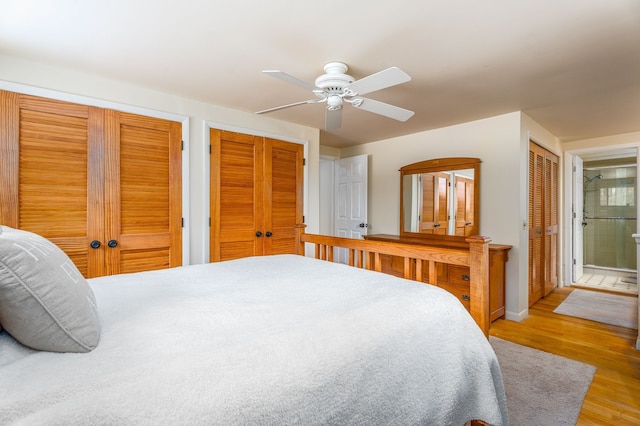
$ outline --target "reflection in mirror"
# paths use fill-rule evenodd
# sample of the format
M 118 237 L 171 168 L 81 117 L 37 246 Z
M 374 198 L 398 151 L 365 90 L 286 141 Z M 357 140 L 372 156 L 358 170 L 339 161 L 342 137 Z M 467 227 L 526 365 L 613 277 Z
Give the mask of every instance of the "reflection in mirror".
M 401 234 L 469 236 L 478 234 L 478 210 L 479 160 L 470 158 L 452 158 L 450 159 L 430 160 L 406 166 L 401 169 Z

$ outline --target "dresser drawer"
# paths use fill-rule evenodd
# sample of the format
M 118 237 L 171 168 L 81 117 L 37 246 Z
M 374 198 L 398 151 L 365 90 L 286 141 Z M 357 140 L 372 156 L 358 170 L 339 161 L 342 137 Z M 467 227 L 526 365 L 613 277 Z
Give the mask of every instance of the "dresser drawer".
M 439 283 L 437 286 L 449 292 L 458 298 L 468 311 L 470 308 L 470 297 L 469 285 L 459 284 L 443 283 Z
M 470 279 L 470 271 L 469 267 L 454 265 L 448 265 L 448 281 L 450 284 L 461 285 L 466 285 L 469 289 Z

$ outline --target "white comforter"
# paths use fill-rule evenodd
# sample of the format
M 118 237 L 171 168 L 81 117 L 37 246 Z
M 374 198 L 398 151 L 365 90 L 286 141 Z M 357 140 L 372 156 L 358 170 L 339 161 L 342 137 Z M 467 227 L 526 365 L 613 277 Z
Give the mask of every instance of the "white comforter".
M 500 369 L 491 346 L 456 297 L 435 287 L 346 266 L 293 255 L 259 257 L 89 280 L 97 299 L 102 329 L 99 347 L 87 354 L 67 354 L 40 352 L 23 347 L 4 332 L 0 333 L 0 424 L 49 425 L 190 425 L 205 424 L 236 425 L 330 424 L 387 425 L 462 425 L 470 419 L 482 419 L 492 424 L 507 424 L 506 404 Z

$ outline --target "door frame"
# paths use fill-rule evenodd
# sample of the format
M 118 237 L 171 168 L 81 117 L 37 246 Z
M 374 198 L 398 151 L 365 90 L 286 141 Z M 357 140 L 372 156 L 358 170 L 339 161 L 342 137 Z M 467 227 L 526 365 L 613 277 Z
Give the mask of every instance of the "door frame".
M 563 209 L 564 237 L 562 261 L 563 267 L 563 286 L 571 286 L 573 283 L 573 241 L 572 210 L 575 200 L 573 165 L 575 156 L 601 154 L 604 156 L 608 154 L 613 158 L 621 156 L 621 151 L 630 151 L 635 150 L 636 156 L 636 164 L 640 163 L 640 142 L 630 143 L 578 149 L 565 151 L 564 156 L 563 173 L 565 177 L 563 185 L 564 194 L 563 197 L 566 201 Z M 637 214 L 640 215 L 640 203 L 638 197 L 640 191 L 636 188 L 636 201 Z M 636 231 L 640 234 L 640 225 Z
M 570 259 L 572 270 L 571 279 L 571 283 L 575 282 L 581 278 L 583 274 L 584 256 L 584 249 L 577 250 L 577 247 L 583 247 L 584 235 L 584 185 L 583 173 L 584 167 L 584 160 L 579 155 L 572 155 L 572 161 L 571 178 L 573 191 L 571 199 L 572 210 L 571 217 L 572 223 L 571 227 L 572 235 L 572 255 Z

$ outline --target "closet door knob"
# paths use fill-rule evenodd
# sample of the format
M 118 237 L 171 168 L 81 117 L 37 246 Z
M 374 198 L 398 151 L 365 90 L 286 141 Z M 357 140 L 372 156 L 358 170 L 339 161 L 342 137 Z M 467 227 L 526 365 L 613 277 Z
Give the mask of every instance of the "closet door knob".
M 261 237 L 262 236 L 262 232 L 261 231 L 257 231 L 255 235 L 258 237 Z
M 117 245 L 117 241 L 115 240 L 109 240 L 111 241 L 107 241 L 109 242 L 107 243 L 110 248 L 115 248 Z
M 90 247 L 94 249 L 98 249 L 101 245 L 101 242 L 97 240 L 93 240 L 90 244 Z
M 273 232 L 267 231 L 265 235 L 267 236 L 265 237 L 270 237 L 274 234 L 271 233 Z

